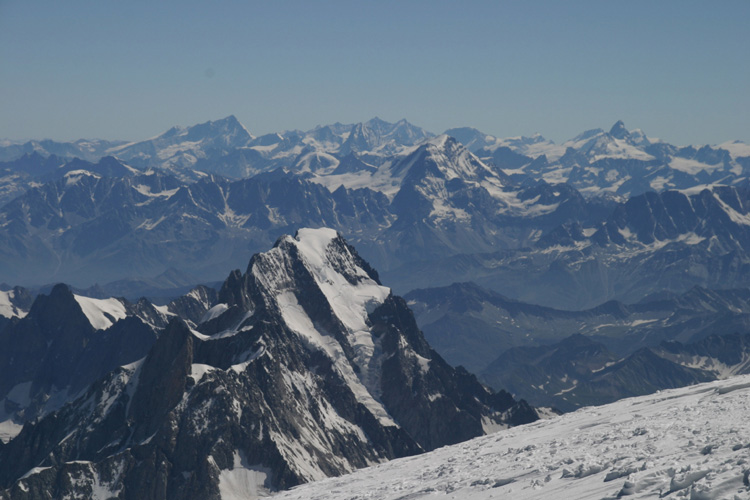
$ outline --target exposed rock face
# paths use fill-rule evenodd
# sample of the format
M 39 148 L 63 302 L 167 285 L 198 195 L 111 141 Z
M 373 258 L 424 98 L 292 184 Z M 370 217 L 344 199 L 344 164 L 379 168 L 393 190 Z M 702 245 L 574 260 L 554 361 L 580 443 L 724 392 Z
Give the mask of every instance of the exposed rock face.
M 0 436 L 5 440 L 16 434 L 11 430 L 55 410 L 87 388 L 92 383 L 121 365 L 140 359 L 148 352 L 157 335 L 154 327 L 140 319 L 137 314 L 148 313 L 152 320 L 163 323 L 163 319 L 150 304 L 128 304 L 112 299 L 101 301 L 76 296 L 64 285 L 56 285 L 48 295 L 39 295 L 24 318 L 12 320 L 0 333 L 0 428 L 4 429 Z M 105 310 L 108 306 L 113 314 L 121 315 L 120 322 Z M 132 314 L 127 316 L 128 307 Z
M 168 306 L 168 310 L 184 320 L 190 325 L 195 325 L 200 322 L 208 309 L 216 302 L 217 296 L 216 290 L 202 285 L 200 285 L 192 290 L 187 294 L 172 301 Z
M 640 348 L 657 346 L 663 341 L 695 342 L 718 332 L 750 332 L 750 288 L 712 290 L 696 287 L 682 294 L 660 292 L 632 305 L 612 300 L 583 311 L 567 311 L 516 301 L 472 283 L 456 283 L 446 287 L 415 290 L 404 295 L 429 343 L 453 366 L 462 365 L 471 372 L 479 374 L 500 355 L 511 348 L 549 346 L 579 332 L 601 343 L 614 355 L 620 358 L 631 354 Z M 498 386 L 520 395 L 516 388 L 500 382 Z M 502 369 L 510 368 L 505 361 L 500 361 Z M 530 383 L 532 378 L 524 377 L 524 383 Z M 573 344 L 572 355 L 577 353 Z
M 319 228 L 280 238 L 272 250 L 253 256 L 246 273 L 232 271 L 219 293 L 218 300 L 194 330 L 174 317 L 143 359 L 114 370 L 88 388 L 81 397 L 35 423 L 26 425 L 18 436 L 0 450 L 0 498 L 33 498 L 60 497 L 74 492 L 90 496 L 94 490 L 125 499 L 219 498 L 238 477 L 254 477 L 254 487 L 262 490 L 285 488 L 310 480 L 343 473 L 388 459 L 415 454 L 483 434 L 488 425 L 513 425 L 538 419 L 534 409 L 503 392 L 492 394 L 465 371 L 451 368 L 426 343 L 404 301 L 380 283 L 377 274 L 335 231 Z
M 720 335 L 714 334 L 694 342 L 664 341 L 657 345 L 641 348 L 622 358 L 618 358 L 602 344 L 581 335 L 575 335 L 553 345 L 534 347 L 516 347 L 505 352 L 482 373 L 483 380 L 492 385 L 500 385 L 538 405 L 552 406 L 563 411 L 571 411 L 583 406 L 607 404 L 624 398 L 648 394 L 661 390 L 680 387 L 741 374 L 750 373 L 750 333 Z
M 633 198 L 617 208 L 598 234 L 594 235 L 594 239 L 601 244 L 605 245 L 609 243 L 624 244 L 630 239 L 646 245 L 659 241 L 669 241 L 680 237 L 687 239 L 692 238 L 698 244 L 704 242 L 708 253 L 722 251 L 727 252 L 738 248 L 746 248 L 750 239 L 750 229 L 748 229 L 748 215 L 750 211 L 750 191 L 726 186 L 703 190 L 699 193 L 688 196 L 682 192 L 668 191 L 661 193 L 647 193 Z

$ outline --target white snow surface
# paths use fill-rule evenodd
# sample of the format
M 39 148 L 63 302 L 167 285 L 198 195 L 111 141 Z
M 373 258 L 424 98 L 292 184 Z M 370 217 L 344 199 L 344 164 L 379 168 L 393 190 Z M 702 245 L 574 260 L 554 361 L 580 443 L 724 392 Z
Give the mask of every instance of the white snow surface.
M 208 310 L 204 314 L 199 323 L 204 323 L 216 318 L 228 310 L 228 305 L 224 303 L 219 303 L 212 307 Z
M 64 177 L 65 178 L 66 186 L 74 185 L 78 183 L 82 178 L 87 176 L 92 177 L 100 180 L 101 176 L 92 172 L 85 170 L 75 170 L 66 173 Z
M 396 460 L 361 470 L 349 475 L 304 485 L 278 495 L 277 500 L 440 499 L 483 500 L 493 498 L 603 500 L 624 496 L 635 499 L 656 498 L 679 499 L 750 499 L 750 488 L 746 483 L 750 466 L 750 427 L 746 422 L 750 409 L 750 374 L 724 380 L 623 400 L 602 407 L 589 407 L 561 416 L 505 430 L 419 456 Z
M 729 141 L 718 145 L 717 147 L 728 151 L 733 158 L 744 157 L 750 157 L 750 145 L 740 141 L 734 140 L 736 141 Z
M 271 491 L 267 484 L 271 474 L 271 470 L 260 465 L 248 465 L 245 457 L 238 452 L 235 452 L 233 462 L 233 469 L 222 470 L 219 475 L 219 489 L 222 500 L 253 500 L 258 498 L 270 496 Z
M 536 158 L 542 155 L 546 155 L 549 161 L 555 161 L 565 154 L 565 146 L 556 144 L 552 141 L 546 139 L 539 134 L 536 134 L 530 137 L 518 136 L 503 138 L 494 138 L 490 136 L 487 139 L 495 142 L 486 147 L 487 150 L 494 151 L 501 147 L 507 147 L 516 152 L 532 158 Z
M 123 303 L 119 300 L 115 298 L 101 299 L 96 299 L 77 295 L 73 295 L 78 303 L 92 326 L 98 330 L 104 330 L 110 327 L 117 321 L 127 317 L 127 312 Z
M 692 175 L 696 175 L 703 171 L 708 172 L 723 168 L 723 164 L 719 163 L 711 165 L 700 162 L 696 160 L 677 157 L 675 157 L 670 160 L 669 165 L 672 169 L 684 172 Z
M 3 317 L 10 318 L 15 317 L 22 318 L 26 316 L 27 312 L 20 309 L 13 305 L 12 300 L 14 296 L 15 292 L 12 290 L 8 291 L 0 291 L 0 316 L 5 316 Z
M 0 422 L 0 439 L 3 443 L 7 443 L 21 432 L 23 425 L 16 423 L 12 418 L 7 418 Z

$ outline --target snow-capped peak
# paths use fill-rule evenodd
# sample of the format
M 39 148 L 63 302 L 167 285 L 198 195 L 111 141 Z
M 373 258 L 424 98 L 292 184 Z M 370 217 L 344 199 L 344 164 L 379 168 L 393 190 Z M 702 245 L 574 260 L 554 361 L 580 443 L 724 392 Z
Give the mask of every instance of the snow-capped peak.
M 367 315 L 390 295 L 390 289 L 379 284 L 362 266 L 341 237 L 335 230 L 326 228 L 312 229 L 304 228 L 297 231 L 296 236 L 284 236 L 270 253 L 277 257 L 282 253 L 289 254 L 288 245 L 295 248 L 302 262 L 314 278 L 316 283 L 327 299 L 334 313 L 348 329 L 350 333 L 355 335 L 367 329 Z M 274 284 L 267 282 L 268 288 L 277 294 L 277 299 L 288 291 L 285 285 L 292 280 L 292 276 L 285 276 L 283 281 Z M 260 275 L 258 267 L 253 267 L 252 271 L 256 278 L 264 280 L 268 278 L 267 273 Z M 293 324 L 300 318 L 288 316 Z M 282 276 L 278 275 L 271 278 L 275 280 Z M 283 276 L 284 270 L 278 269 Z
M 76 185 L 82 178 L 86 177 L 90 177 L 94 179 L 101 179 L 101 176 L 95 173 L 91 172 L 87 170 L 72 170 L 74 171 L 67 172 L 64 177 L 66 186 Z
M 432 160 L 446 180 L 457 178 L 465 180 L 478 180 L 488 176 L 495 176 L 490 168 L 460 143 L 447 134 L 442 134 L 425 142 L 417 150 L 424 150 L 426 159 Z
M 415 126 L 403 119 L 393 124 L 376 117 L 366 122 L 353 125 L 339 151 L 339 155 L 345 155 L 353 151 L 362 153 L 366 152 L 375 155 L 390 155 L 399 153 L 410 147 L 420 143 L 434 135 L 424 130 Z
M 378 377 L 378 362 L 373 360 L 377 350 L 370 328 L 368 315 L 390 296 L 390 289 L 381 285 L 374 274 L 365 269 L 366 265 L 336 231 L 328 228 L 300 229 L 295 236 L 283 236 L 270 251 L 256 255 L 250 265 L 249 272 L 280 313 L 283 320 L 310 348 L 327 354 L 341 376 L 345 379 L 355 395 L 380 421 L 387 425 L 395 425 L 385 408 L 374 398 L 380 391 Z M 318 317 L 327 317 L 324 304 L 318 302 L 311 311 L 311 301 L 321 291 L 333 316 L 343 327 L 348 347 L 353 349 L 355 360 L 348 360 L 345 349 L 335 335 L 324 335 L 316 325 Z M 314 279 L 315 288 L 306 283 L 306 273 Z
M 629 132 L 625 126 L 623 120 L 619 120 L 610 128 L 609 134 L 617 139 L 622 139 L 626 138 L 629 134 Z
M 255 137 L 231 114 L 225 118 L 214 121 L 209 121 L 185 128 L 175 126 L 164 133 L 148 140 L 126 144 L 109 149 L 107 154 L 116 154 L 118 158 L 129 161 L 136 161 L 147 166 L 158 166 L 179 165 L 192 167 L 198 160 L 206 158 L 210 154 L 214 154 L 218 151 L 227 151 L 248 146 Z
M 441 134 L 427 141 L 427 144 L 435 146 L 439 148 L 445 148 L 446 144 L 450 141 L 456 141 L 447 134 Z
M 643 132 L 639 130 L 633 134 L 625 128 L 624 123 L 620 120 L 614 124 L 608 133 L 599 128 L 586 131 L 563 144 L 566 149 L 571 148 L 580 152 L 585 155 L 591 160 L 595 161 L 606 158 L 623 159 L 634 159 L 646 161 L 653 160 L 653 156 L 641 149 L 651 144 Z

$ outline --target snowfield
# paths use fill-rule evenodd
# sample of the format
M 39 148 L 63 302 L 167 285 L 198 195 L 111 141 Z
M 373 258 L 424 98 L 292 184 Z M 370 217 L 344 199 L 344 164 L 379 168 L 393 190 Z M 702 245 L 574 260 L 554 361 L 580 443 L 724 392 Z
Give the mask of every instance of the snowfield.
M 119 300 L 114 298 L 104 299 L 96 299 L 74 294 L 75 299 L 91 324 L 97 330 L 105 330 L 111 327 L 117 321 L 127 317 L 127 312 L 123 303 Z
M 0 291 L 0 315 L 9 318 L 16 317 L 21 318 L 25 317 L 27 313 L 21 310 L 13 304 L 12 300 L 14 297 L 15 292 L 11 290 L 12 291 Z
M 277 495 L 278 500 L 448 499 L 481 500 L 493 498 L 602 500 L 611 498 L 726 499 L 750 499 L 750 426 L 747 421 L 750 410 L 750 375 L 725 380 L 623 400 L 603 407 L 588 407 L 569 414 L 506 430 L 419 456 L 398 460 L 361 470 L 349 475 L 308 484 Z

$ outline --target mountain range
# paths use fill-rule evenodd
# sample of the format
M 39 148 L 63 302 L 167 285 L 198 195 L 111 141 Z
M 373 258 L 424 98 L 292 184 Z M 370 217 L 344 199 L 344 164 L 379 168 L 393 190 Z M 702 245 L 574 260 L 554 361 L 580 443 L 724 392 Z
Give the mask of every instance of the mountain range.
M 106 155 L 115 156 L 137 168 L 158 167 L 192 179 L 196 178 L 195 170 L 236 178 L 242 178 L 281 167 L 295 171 L 327 176 L 338 169 L 337 175 L 342 175 L 356 163 L 356 171 L 373 169 L 395 154 L 403 153 L 437 135 L 402 120 L 391 124 L 378 118 L 355 124 L 336 124 L 320 126 L 308 131 L 291 130 L 254 137 L 233 115 L 222 119 L 188 127 L 175 127 L 154 138 L 136 142 L 85 140 L 68 143 L 60 143 L 48 140 L 19 143 L 4 141 L 0 147 L 0 161 L 12 160 L 33 153 L 94 161 Z M 713 183 L 728 184 L 746 181 L 750 168 L 750 146 L 738 141 L 728 141 L 719 145 L 675 146 L 649 136 L 639 129 L 629 131 L 620 120 L 608 130 L 591 129 L 559 145 L 540 136 L 498 138 L 468 127 L 448 129 L 445 134 L 453 137 L 484 161 L 519 179 L 544 180 L 550 183 L 566 182 L 588 196 L 604 193 L 628 197 L 650 190 L 680 189 Z
M 515 301 L 471 283 L 464 283 L 438 288 L 414 290 L 405 297 L 428 341 L 452 364 L 464 366 L 490 386 L 501 387 L 537 406 L 545 406 L 567 411 L 588 405 L 600 405 L 624 398 L 750 372 L 750 289 L 712 290 L 696 287 L 681 295 L 663 294 L 647 297 L 634 305 L 611 301 L 591 309 L 580 311 L 566 311 Z
M 468 127 L 435 134 L 408 123 L 373 120 L 255 136 L 232 116 L 189 127 L 177 127 L 146 141 L 0 142 L 0 498 L 235 498 L 261 495 L 386 461 L 423 453 L 563 411 L 750 372 L 750 147 L 737 141 L 711 146 L 673 146 L 617 122 L 608 130 L 592 129 L 558 146 L 540 136 L 497 138 Z M 656 482 L 618 455 L 611 463 L 590 463 L 575 455 L 566 459 L 561 479 L 589 477 L 609 470 L 603 482 L 628 477 L 619 490 L 598 488 L 600 495 L 651 492 Z M 702 477 L 673 471 L 669 492 L 701 497 Z M 517 476 L 471 483 L 479 499 L 492 490 L 524 481 Z M 551 463 L 531 488 L 540 489 L 561 465 Z M 459 490 L 439 485 L 413 495 Z
M 643 189 L 614 190 L 601 175 L 593 192 L 567 175 L 557 178 L 533 172 L 572 172 L 580 167 L 564 167 L 550 142 L 540 137 L 501 140 L 467 129 L 451 129 L 468 147 L 447 134 L 436 136 L 404 121 L 392 125 L 377 118 L 361 124 L 321 126 L 311 131 L 253 137 L 234 117 L 185 128 L 175 128 L 149 141 L 117 145 L 103 152 L 121 157 L 104 157 L 95 163 L 41 154 L 40 149 L 2 164 L 5 199 L 16 196 L 0 208 L 2 280 L 28 286 L 59 280 L 84 288 L 116 282 L 134 298 L 168 270 L 181 284 L 218 281 L 222 269 L 240 266 L 244 255 L 264 249 L 280 235 L 302 226 L 334 227 L 351 240 L 399 292 L 471 280 L 517 299 L 570 310 L 593 307 L 609 299 L 633 301 L 663 289 L 682 292 L 693 286 L 747 286 L 747 193 L 742 144 L 693 148 L 704 164 L 720 157 L 730 177 L 686 177 L 670 191 L 670 183 L 652 184 L 646 166 L 645 150 L 658 146 L 676 159 L 689 154 L 685 148 L 669 147 L 619 123 L 608 132 L 593 131 L 565 145 L 604 173 L 602 162 L 626 162 L 635 177 L 619 186 L 643 183 Z M 238 171 L 229 162 L 241 157 L 249 161 Z M 509 149 L 505 163 L 490 154 Z
M 271 250 L 253 256 L 245 272 L 232 271 L 216 295 L 201 287 L 167 306 L 154 306 L 144 299 L 135 305 L 121 299 L 94 299 L 75 295 L 63 284 L 36 298 L 27 313 L 18 313 L 0 332 L 0 362 L 4 444 L 0 446 L 0 498 L 32 498 L 83 495 L 89 498 L 219 498 L 226 483 L 239 473 L 255 490 L 270 491 L 346 472 L 389 459 L 421 453 L 505 427 L 537 420 L 536 411 L 503 391 L 492 393 L 465 370 L 451 368 L 425 341 L 404 301 L 381 284 L 377 274 L 338 233 L 329 229 L 302 229 L 294 236 L 281 236 Z

